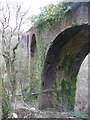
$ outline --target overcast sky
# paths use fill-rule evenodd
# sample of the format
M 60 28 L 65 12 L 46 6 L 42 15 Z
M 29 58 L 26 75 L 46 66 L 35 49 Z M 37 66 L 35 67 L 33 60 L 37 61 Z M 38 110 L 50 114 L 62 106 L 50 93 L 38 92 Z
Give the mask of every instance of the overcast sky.
M 58 1 L 62 1 L 60 0 L 23 0 L 25 6 L 28 7 L 26 6 L 30 7 L 31 13 L 32 14 L 38 14 L 39 12 L 39 8 L 42 7 L 43 7 L 48 4 L 52 3 L 56 3 Z
M 68 2 L 73 1 L 73 0 L 72 0 L 0 0 L 0 2 L 6 3 L 5 2 L 5 1 L 9 1 L 9 3 L 12 3 L 10 4 L 14 6 L 15 1 L 22 2 L 25 10 L 29 8 L 30 8 L 29 16 L 34 15 L 35 15 L 39 14 L 41 6 L 43 8 L 45 5 L 53 3 L 54 4 L 58 2 L 66 1 L 64 2 L 70 1 Z M 75 1 L 73 2 L 78 1 L 76 2 L 83 1 L 89 1 L 89 0 L 74 0 Z M 13 23 L 12 24 L 13 26 Z
M 43 7 L 48 4 L 55 3 L 57 3 L 59 1 L 64 1 L 62 0 L 0 0 L 1 2 L 5 3 L 5 1 L 9 1 L 9 3 L 13 4 L 16 2 L 14 1 L 22 2 L 25 8 L 30 8 L 30 14 L 38 14 L 40 10 L 40 9 L 38 8 Z
M 31 16 L 32 15 L 36 15 L 40 13 L 40 9 L 42 6 L 42 9 L 45 5 L 53 3 L 54 4 L 58 2 L 59 1 L 63 1 L 61 0 L 19 0 L 24 2 L 23 3 L 25 7 L 26 8 L 30 8 L 30 12 L 29 15 Z
M 31 16 L 32 15 L 36 15 L 40 13 L 40 8 L 42 8 L 48 4 L 52 4 L 51 3 L 55 4 L 59 1 L 64 1 L 62 0 L 20 0 L 23 1 L 25 8 L 28 7 L 30 8 L 30 12 L 29 15 Z
M 62 2 L 64 0 L 0 0 L 0 2 L 5 3 L 6 1 L 10 1 L 8 2 L 12 5 L 10 6 L 14 6 L 15 2 L 17 1 L 21 3 L 22 2 L 23 3 L 23 7 L 25 10 L 29 8 L 29 9 L 30 13 L 29 11 L 29 16 L 34 15 L 36 15 L 40 13 L 40 8 L 43 8 L 45 5 L 53 3 L 54 4 L 58 2 L 59 1 L 60 2 L 61 1 Z M 13 20 L 11 21 L 15 21 L 14 20 L 12 17 Z M 13 22 L 12 23 L 13 26 Z M 30 25 L 29 24 L 29 26 L 30 26 Z

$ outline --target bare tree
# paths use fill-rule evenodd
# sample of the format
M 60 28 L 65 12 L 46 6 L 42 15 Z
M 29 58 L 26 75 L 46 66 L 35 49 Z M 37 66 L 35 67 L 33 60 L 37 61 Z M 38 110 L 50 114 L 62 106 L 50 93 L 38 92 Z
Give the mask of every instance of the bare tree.
M 3 6 L 3 4 L 1 4 L 0 13 L 0 24 L 1 30 L 2 46 L 2 55 L 4 59 L 6 67 L 7 78 L 10 83 L 12 91 L 12 99 L 13 101 L 15 97 L 16 85 L 16 73 L 17 71 L 15 69 L 16 51 L 19 45 L 22 40 L 22 36 L 23 32 L 22 27 L 25 23 L 26 21 L 26 15 L 28 14 L 28 10 L 23 11 L 22 8 L 22 4 L 18 3 L 16 3 L 14 11 L 12 8 L 11 10 L 11 5 L 8 5 L 10 4 L 6 2 Z M 13 20 L 13 24 L 12 26 L 12 22 Z

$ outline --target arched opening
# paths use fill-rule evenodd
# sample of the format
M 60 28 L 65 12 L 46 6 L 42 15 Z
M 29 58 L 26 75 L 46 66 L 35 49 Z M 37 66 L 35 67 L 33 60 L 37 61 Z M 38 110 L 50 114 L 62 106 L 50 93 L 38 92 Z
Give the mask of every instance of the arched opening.
M 30 46 L 31 57 L 34 57 L 36 49 L 36 38 L 35 34 L 33 34 L 31 40 L 31 48 Z
M 88 93 L 88 84 L 89 80 L 88 82 L 89 78 L 89 72 L 90 66 L 89 66 L 90 52 L 85 58 L 80 67 L 77 78 L 76 90 L 75 105 L 75 112 L 84 113 L 88 113 L 88 100 L 89 102 L 88 96 L 89 98 Z
M 40 107 L 43 109 L 52 107 L 56 107 L 57 110 L 66 112 L 75 110 L 74 109 L 75 99 L 76 87 L 77 75 L 81 64 L 84 59 L 88 53 L 89 53 L 90 49 L 88 46 L 90 43 L 88 39 L 89 32 L 88 31 L 90 26 L 86 24 L 85 25 L 75 26 L 68 28 L 59 34 L 54 41 L 48 51 L 45 62 L 44 66 L 43 75 L 43 82 L 42 86 L 43 90 L 42 102 Z

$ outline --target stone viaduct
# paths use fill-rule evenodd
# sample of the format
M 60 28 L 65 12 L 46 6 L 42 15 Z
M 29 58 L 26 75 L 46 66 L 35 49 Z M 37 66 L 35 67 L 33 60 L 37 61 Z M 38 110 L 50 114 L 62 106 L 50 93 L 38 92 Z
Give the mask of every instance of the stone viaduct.
M 35 59 L 38 64 L 38 68 L 37 73 L 39 77 L 39 81 L 41 78 L 42 87 L 42 91 L 41 95 L 40 104 L 39 105 L 40 109 L 53 108 L 57 109 L 61 111 L 69 111 L 74 109 L 75 99 L 76 83 L 77 79 L 77 75 L 81 64 L 90 51 L 90 38 L 89 40 L 90 32 L 90 2 L 82 2 L 84 3 L 79 3 L 74 7 L 69 10 L 65 16 L 61 20 L 57 22 L 53 22 L 52 28 L 50 30 L 46 29 L 41 29 L 37 27 L 32 27 L 28 33 L 26 34 L 27 38 L 29 34 L 30 40 L 30 55 L 31 62 L 32 64 Z M 90 104 L 88 101 L 88 111 L 90 111 Z M 88 81 L 88 84 L 90 88 L 90 81 Z M 88 96 L 90 96 L 90 93 L 88 93 Z

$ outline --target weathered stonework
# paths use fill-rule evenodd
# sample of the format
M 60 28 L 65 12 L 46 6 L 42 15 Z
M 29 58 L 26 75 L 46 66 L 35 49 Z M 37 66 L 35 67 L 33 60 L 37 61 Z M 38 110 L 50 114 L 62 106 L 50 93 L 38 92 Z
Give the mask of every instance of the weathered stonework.
M 70 111 L 74 110 L 76 85 L 77 77 L 77 76 L 80 66 L 82 62 L 86 56 L 90 51 L 90 42 L 89 38 L 90 32 L 89 7 L 90 2 L 85 3 L 86 2 L 80 3 L 79 4 L 76 8 L 70 10 L 63 19 L 56 23 L 53 22 L 53 23 L 52 27 L 50 31 L 46 30 L 47 29 L 42 30 L 38 28 L 31 28 L 30 33 L 35 34 L 36 36 L 36 52 L 37 56 L 35 60 L 36 60 L 38 65 L 37 64 L 38 69 L 37 72 L 38 80 L 41 80 L 42 86 L 42 91 L 41 95 L 40 106 L 39 104 L 40 109 L 53 108 L 53 107 L 58 110 L 61 111 Z M 88 110 L 88 113 L 90 113 L 90 110 Z M 31 58 L 31 62 L 32 64 L 32 60 Z M 44 92 L 47 91 L 49 92 Z

